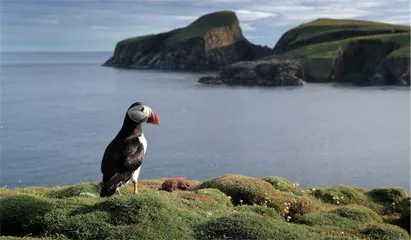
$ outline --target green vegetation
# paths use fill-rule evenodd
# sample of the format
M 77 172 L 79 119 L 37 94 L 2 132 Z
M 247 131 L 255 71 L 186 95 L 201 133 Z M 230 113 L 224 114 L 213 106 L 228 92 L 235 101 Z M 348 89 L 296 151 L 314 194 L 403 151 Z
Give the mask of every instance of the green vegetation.
M 298 37 L 291 43 L 298 43 L 299 41 L 306 40 L 323 35 L 327 33 L 334 33 L 334 35 L 337 35 L 339 31 L 349 30 L 353 31 L 354 35 L 363 35 L 372 34 L 373 32 L 380 33 L 410 32 L 409 26 L 399 25 L 394 25 L 385 23 L 368 21 L 359 20 L 341 19 L 335 19 L 321 18 L 301 25 L 293 30 L 298 31 Z
M 275 195 L 275 189 L 268 183 L 262 180 L 257 178 L 253 178 L 240 175 L 233 174 L 229 174 L 221 177 L 210 179 L 197 186 L 198 189 L 207 188 L 214 188 L 218 189 L 230 197 L 232 202 L 236 205 L 241 204 L 246 204 L 250 205 L 254 204 L 261 205 L 267 204 L 270 196 Z
M 366 207 L 358 205 L 345 205 L 347 206 L 343 206 L 339 207 L 332 212 L 336 214 L 336 215 L 353 220 L 361 222 L 373 222 L 382 223 L 382 218 L 377 213 L 370 209 Z
M 277 44 L 275 48 L 277 52 L 285 53 L 285 56 L 292 58 L 304 59 L 307 58 L 326 58 L 335 57 L 345 44 L 361 40 L 380 40 L 384 42 L 393 42 L 398 44 L 402 47 L 409 46 L 410 30 L 410 26 L 400 25 L 394 25 L 385 23 L 366 21 L 343 19 L 330 19 L 322 18 L 301 25 L 286 32 Z M 409 52 L 407 56 L 409 57 Z
M 269 176 L 271 177 L 267 177 L 263 178 L 263 180 L 269 183 L 276 189 L 280 191 L 291 192 L 301 195 L 303 193 L 298 189 L 299 183 L 296 182 L 294 183 L 284 178 L 276 176 Z
M 294 49 L 285 53 L 284 56 L 291 58 L 299 59 L 314 58 L 332 58 L 336 57 L 339 52 L 347 43 L 365 40 L 379 40 L 383 42 L 388 42 L 397 44 L 401 48 L 405 48 L 409 47 L 410 37 L 410 33 L 400 33 L 396 34 L 388 34 L 365 36 L 345 39 L 341 40 L 324 42 L 323 43 L 313 44 Z M 404 56 L 404 50 L 398 53 Z
M 203 37 L 210 29 L 222 27 L 231 25 L 239 22 L 234 12 L 230 11 L 221 11 L 205 15 L 199 18 L 188 26 L 167 39 L 166 44 L 170 45 L 171 44 L 179 42 L 186 41 L 193 38 L 199 37 Z
M 296 192 L 296 188 L 286 179 L 275 177 L 261 179 L 231 174 L 207 180 L 190 191 L 177 191 L 169 193 L 158 189 L 164 179 L 141 181 L 138 196 L 132 195 L 132 185 L 127 185 L 121 189 L 122 195 L 105 198 L 99 198 L 99 183 L 85 183 L 64 187 L 47 188 L 35 187 L 20 189 L 0 189 L 0 205 L 1 239 L 15 239 L 20 236 L 29 239 L 51 238 L 56 239 L 232 239 L 387 239 L 410 239 L 408 233 L 402 228 L 388 223 L 393 222 L 404 227 L 399 220 L 409 216 L 409 195 L 400 188 L 375 189 L 370 191 L 343 185 L 319 189 L 301 189 Z M 402 208 L 386 210 L 393 201 Z M 279 181 L 283 188 L 273 188 Z
M 311 194 L 315 197 L 326 203 L 337 204 L 335 205 L 343 204 L 341 205 L 352 204 L 363 204 L 366 198 L 365 194 L 366 192 L 365 190 L 344 185 L 340 185 L 327 188 L 320 188 L 312 190 Z
M 385 224 L 379 224 L 375 225 L 370 225 L 365 227 L 361 232 L 361 237 L 368 239 L 388 240 L 395 239 L 408 239 L 410 238 L 407 232 L 400 228 L 396 226 Z
M 399 49 L 392 52 L 388 55 L 389 57 L 398 58 L 409 58 L 410 56 L 411 50 L 410 46 L 405 47 L 399 48 Z

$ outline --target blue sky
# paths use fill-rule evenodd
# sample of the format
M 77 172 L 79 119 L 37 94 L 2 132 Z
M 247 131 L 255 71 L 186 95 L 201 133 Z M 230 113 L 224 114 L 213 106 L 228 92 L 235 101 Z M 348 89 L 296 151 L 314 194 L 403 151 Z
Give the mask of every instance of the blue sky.
M 94 0 L 47 0 L 1 0 L 1 51 L 112 51 L 119 40 L 129 37 L 166 31 L 187 25 L 201 15 L 215 11 L 224 10 L 231 10 L 236 11 L 245 35 L 252 42 L 273 47 L 278 39 L 285 31 L 302 23 L 321 17 L 363 19 L 400 24 L 410 24 L 410 0 L 335 0 L 331 1 L 299 0 L 278 1 L 270 0 L 188 0 L 181 1 L 175 0 L 118 0 L 114 1 Z

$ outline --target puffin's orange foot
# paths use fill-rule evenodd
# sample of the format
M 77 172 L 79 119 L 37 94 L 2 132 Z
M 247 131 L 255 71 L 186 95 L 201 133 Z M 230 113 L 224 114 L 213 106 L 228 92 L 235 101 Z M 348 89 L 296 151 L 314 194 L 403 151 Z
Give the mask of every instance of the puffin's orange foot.
M 134 194 L 137 195 L 138 193 L 138 187 L 137 183 L 134 183 Z
M 121 194 L 118 188 L 116 191 L 116 192 L 120 197 L 121 195 Z

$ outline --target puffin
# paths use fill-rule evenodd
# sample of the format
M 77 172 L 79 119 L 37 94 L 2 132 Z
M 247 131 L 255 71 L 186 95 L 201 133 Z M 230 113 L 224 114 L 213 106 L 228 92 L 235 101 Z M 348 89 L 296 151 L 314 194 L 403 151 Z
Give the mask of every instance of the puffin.
M 147 142 L 142 130 L 142 125 L 145 123 L 153 125 L 159 125 L 160 123 L 157 114 L 148 106 L 140 102 L 134 102 L 128 109 L 125 115 L 123 124 L 117 135 L 115 137 L 106 148 L 101 163 L 101 171 L 103 176 L 100 197 L 108 197 L 116 194 L 121 195 L 119 188 L 124 185 L 131 182 L 134 184 L 134 194 L 138 194 L 138 187 L 137 183 L 141 167 L 147 148 Z

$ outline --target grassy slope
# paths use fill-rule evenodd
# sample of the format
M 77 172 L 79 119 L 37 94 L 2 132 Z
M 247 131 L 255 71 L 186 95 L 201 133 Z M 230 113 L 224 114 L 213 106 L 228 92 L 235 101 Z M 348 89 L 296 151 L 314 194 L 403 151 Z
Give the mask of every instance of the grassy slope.
M 329 32 L 335 32 L 335 31 L 351 29 L 351 30 L 374 31 L 385 30 L 397 32 L 400 31 L 410 31 L 408 26 L 399 25 L 395 25 L 384 23 L 377 22 L 356 20 L 344 19 L 333 19 L 321 18 L 311 22 L 303 24 L 297 27 L 296 30 L 300 32 L 299 36 L 293 42 L 297 42 L 302 40 L 311 38 L 315 36 Z
M 353 38 L 350 38 L 337 41 L 333 41 L 316 44 L 310 45 L 295 49 L 285 53 L 284 55 L 291 58 L 301 59 L 310 58 L 331 58 L 336 56 L 341 48 L 347 43 L 352 41 L 372 39 L 370 40 L 380 40 L 384 42 L 394 42 L 399 44 L 401 48 L 405 49 L 401 52 L 403 56 L 406 52 L 405 47 L 409 49 L 410 33 L 400 33 L 398 34 L 386 34 L 366 36 Z
M 239 175 L 226 175 L 221 177 L 210 179 L 198 185 L 191 191 L 179 191 L 171 193 L 157 190 L 164 180 L 141 181 L 140 186 L 140 195 L 136 196 L 132 195 L 132 186 L 127 186 L 121 190 L 122 195 L 104 199 L 97 197 L 85 196 L 86 192 L 98 195 L 99 189 L 98 184 L 88 183 L 66 187 L 46 188 L 38 187 L 12 190 L 0 189 L 0 210 L 1 234 L 6 235 L 38 237 L 49 237 L 63 239 L 242 239 L 403 239 L 410 239 L 406 231 L 387 222 L 398 221 L 402 215 L 409 216 L 409 196 L 404 190 L 397 188 L 376 189 L 369 191 L 344 185 L 318 189 L 299 189 L 297 184 L 278 177 L 268 177 L 263 180 Z
M 169 46 L 176 43 L 185 41 L 189 40 L 193 38 L 200 37 L 204 36 L 207 31 L 214 28 L 217 28 L 233 24 L 234 23 L 238 23 L 238 20 L 234 12 L 230 11 L 221 11 L 202 16 L 192 23 L 186 27 L 176 29 L 166 33 L 164 33 L 168 35 L 165 41 L 165 45 Z M 149 35 L 129 38 L 119 42 L 120 45 L 127 44 L 135 44 L 142 40 L 146 40 L 151 37 L 156 36 L 153 34 Z
M 317 20 L 301 25 L 289 31 L 296 33 L 296 37 L 291 39 L 288 43 L 289 45 L 301 43 L 302 45 L 298 48 L 286 51 L 285 56 L 293 58 L 303 59 L 306 58 L 323 58 L 334 57 L 342 46 L 348 42 L 363 39 L 379 39 L 383 41 L 392 41 L 398 43 L 402 47 L 408 47 L 410 44 L 410 26 L 396 25 L 368 21 L 350 20 L 326 19 L 317 19 Z M 352 37 L 344 37 L 343 33 L 338 37 L 343 38 L 336 40 L 332 38 L 325 40 L 324 39 L 319 42 L 314 40 L 322 36 L 332 33 L 337 34 L 348 30 L 354 32 L 359 35 Z M 406 56 L 405 50 L 401 52 L 402 56 Z M 367 35 L 371 32 L 376 34 L 371 35 Z

